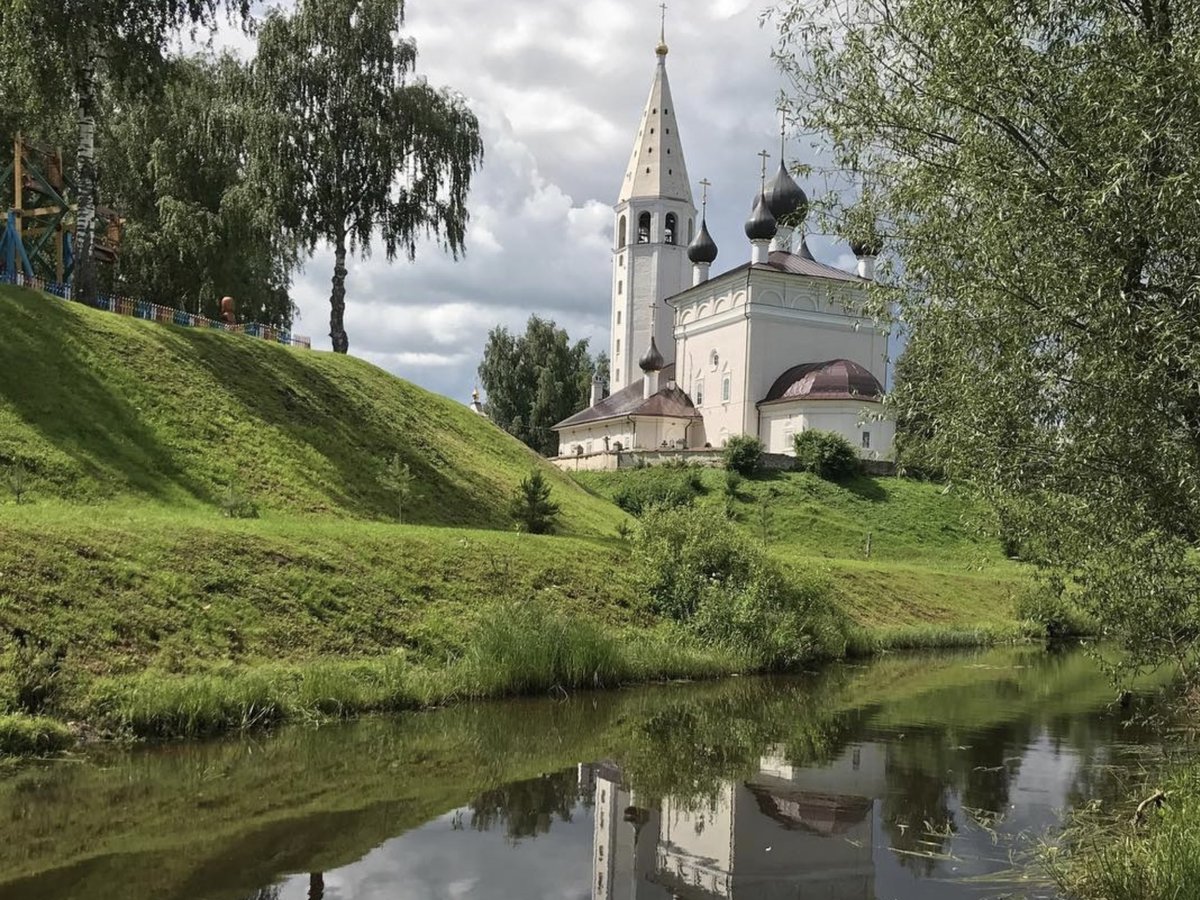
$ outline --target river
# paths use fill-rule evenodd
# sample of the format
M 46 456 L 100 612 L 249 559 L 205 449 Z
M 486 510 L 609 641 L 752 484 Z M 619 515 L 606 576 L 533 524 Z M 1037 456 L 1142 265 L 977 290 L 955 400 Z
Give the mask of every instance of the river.
M 890 655 L 862 665 L 841 664 L 811 675 L 669 685 L 572 697 L 491 703 L 212 743 L 89 753 L 87 758 L 21 767 L 0 782 L 0 898 L 7 900 L 420 900 L 427 898 L 633 898 L 657 900 L 704 898 L 936 899 L 1054 895 L 1050 888 L 1022 881 L 1018 864 L 1074 805 L 1116 797 L 1123 774 L 1144 760 L 1154 741 L 1110 704 L 1114 691 L 1084 652 L 1005 648 L 976 652 Z

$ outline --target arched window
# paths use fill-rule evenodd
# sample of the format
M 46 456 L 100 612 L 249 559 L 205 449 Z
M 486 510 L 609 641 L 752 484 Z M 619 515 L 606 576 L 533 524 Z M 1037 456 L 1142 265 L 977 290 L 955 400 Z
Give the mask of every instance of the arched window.
M 651 215 L 648 211 L 640 214 L 638 222 L 638 231 L 637 242 L 640 244 L 645 244 L 650 242 L 651 221 Z
M 689 218 L 688 229 L 688 243 L 689 245 L 693 242 L 694 238 L 694 219 Z
M 617 241 L 617 247 L 622 248 L 626 245 L 627 239 L 627 218 L 623 215 L 619 218 Z
M 677 216 L 673 213 L 667 213 L 665 221 L 665 232 L 664 241 L 668 244 L 675 244 L 677 232 Z

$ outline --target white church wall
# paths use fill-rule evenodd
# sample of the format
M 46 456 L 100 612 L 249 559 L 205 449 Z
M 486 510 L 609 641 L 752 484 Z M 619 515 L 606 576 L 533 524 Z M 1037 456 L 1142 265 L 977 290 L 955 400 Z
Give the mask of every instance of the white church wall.
M 722 446 L 728 437 L 744 433 L 748 413 L 757 401 L 746 392 L 748 322 L 745 316 L 745 292 L 731 291 L 710 299 L 705 308 L 712 310 L 720 301 L 723 310 L 682 326 L 676 330 L 677 352 L 676 378 L 703 416 L 706 441 L 717 447 Z
M 806 430 L 832 431 L 842 435 L 858 450 L 861 458 L 874 460 L 891 458 L 895 429 L 894 422 L 888 418 L 876 419 L 883 407 L 876 403 L 843 402 L 814 400 L 800 400 L 790 403 L 774 403 L 760 408 L 760 436 L 768 452 L 794 454 L 794 435 Z M 870 436 L 864 439 L 864 433 Z

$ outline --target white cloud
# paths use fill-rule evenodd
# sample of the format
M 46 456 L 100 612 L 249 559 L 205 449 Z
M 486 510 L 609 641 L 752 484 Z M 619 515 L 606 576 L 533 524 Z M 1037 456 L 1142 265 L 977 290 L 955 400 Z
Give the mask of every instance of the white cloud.
M 611 212 L 655 65 L 659 9 L 651 0 L 540 0 L 536 3 L 495 4 L 487 0 L 410 0 L 406 27 L 419 43 L 418 71 L 436 85 L 448 85 L 463 93 L 482 122 L 486 160 L 473 185 L 467 255 L 456 262 L 432 246 L 421 246 L 416 262 L 387 262 L 381 251 L 349 264 L 347 322 L 352 351 L 402 376 L 464 401 L 468 398 L 487 332 L 498 323 L 519 330 L 532 312 L 555 320 L 575 338 L 591 338 L 593 351 L 608 347 Z M 775 36 L 760 25 L 761 0 L 709 0 L 673 6 L 668 18 L 669 70 L 690 175 L 713 181 L 708 224 L 721 250 L 717 268 L 737 266 L 750 253 L 741 229 L 758 181 L 758 150 L 778 151 L 775 101 L 783 82 L 769 56 Z M 328 347 L 328 297 L 332 255 L 321 249 L 297 278 L 294 293 L 302 313 L 296 330 L 313 335 L 316 347 Z M 834 262 L 844 251 L 816 235 L 809 242 L 817 256 Z M 811 141 L 791 141 L 788 160 L 813 160 Z M 246 38 L 223 32 L 217 40 L 246 52 Z M 814 178 L 807 192 L 820 193 L 826 185 Z

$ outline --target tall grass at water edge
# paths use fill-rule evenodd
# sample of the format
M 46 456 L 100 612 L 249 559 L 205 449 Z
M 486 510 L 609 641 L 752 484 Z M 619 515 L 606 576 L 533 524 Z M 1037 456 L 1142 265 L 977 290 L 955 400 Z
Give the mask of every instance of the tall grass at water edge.
M 669 679 L 717 677 L 749 669 L 746 659 L 720 648 L 703 647 L 668 628 L 629 636 L 594 623 L 570 617 L 539 601 L 499 605 L 481 619 L 460 657 L 437 669 L 413 664 L 401 654 L 381 658 L 233 668 L 205 674 L 173 675 L 149 672 L 133 678 L 102 678 L 91 684 L 80 716 L 100 723 L 111 734 L 154 740 L 203 737 L 294 721 L 310 721 L 439 706 L 455 700 L 614 687 L 629 683 Z
M 1139 824 L 1133 824 L 1126 813 L 1113 820 L 1111 810 L 1086 810 L 1078 815 L 1059 846 L 1045 852 L 1049 873 L 1065 896 L 1082 900 L 1186 900 L 1200 897 L 1200 764 L 1194 761 L 1170 776 L 1165 788 L 1167 799 L 1161 809 L 1152 809 Z

